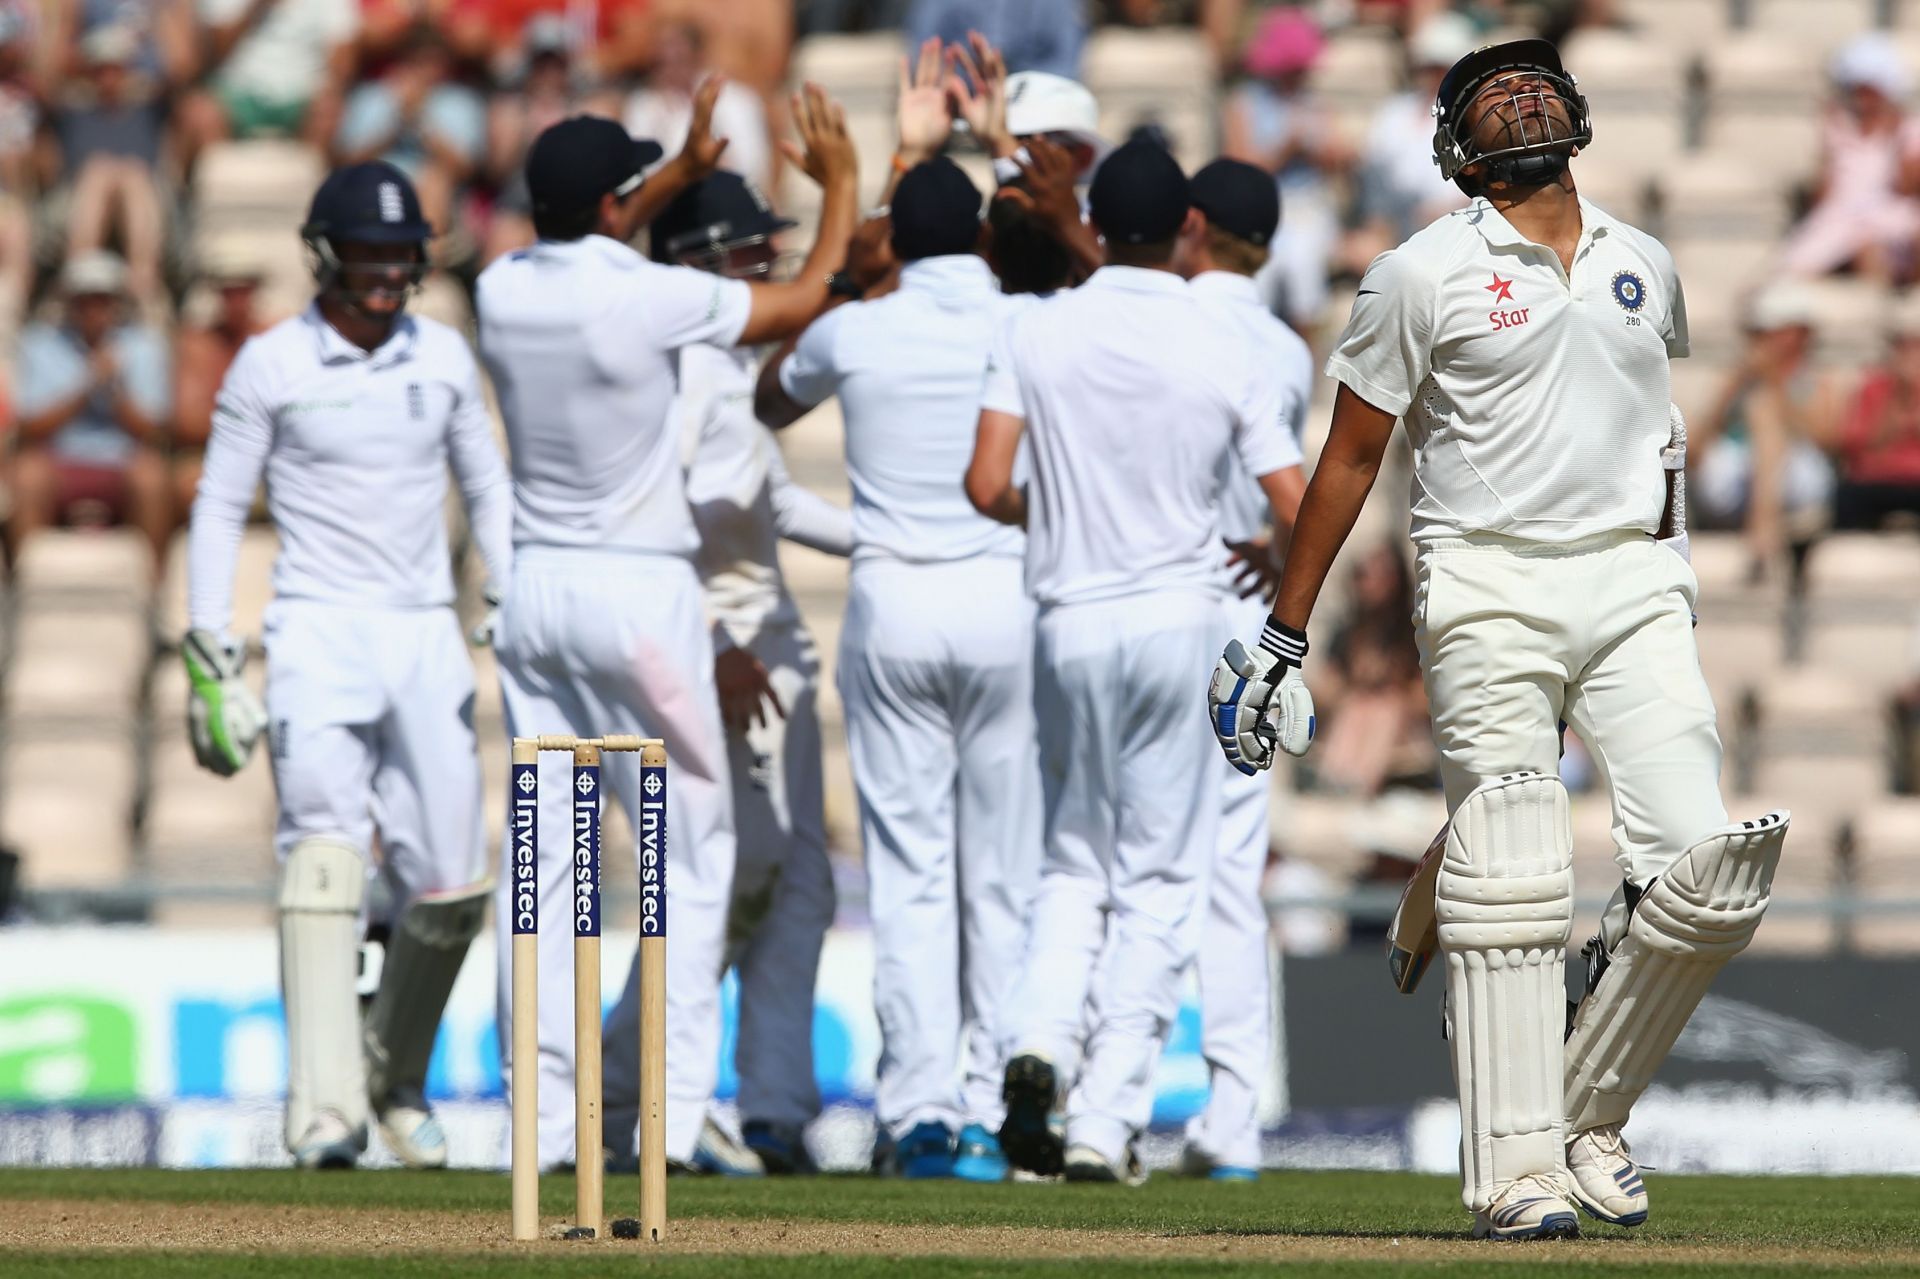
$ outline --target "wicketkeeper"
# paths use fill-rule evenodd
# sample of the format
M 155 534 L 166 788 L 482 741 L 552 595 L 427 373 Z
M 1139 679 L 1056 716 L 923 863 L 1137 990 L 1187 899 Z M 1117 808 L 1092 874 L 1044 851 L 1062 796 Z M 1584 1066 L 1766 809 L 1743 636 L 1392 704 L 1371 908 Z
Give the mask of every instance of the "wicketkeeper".
M 1272 617 L 1255 645 L 1230 644 L 1213 678 L 1209 702 L 1228 759 L 1265 768 L 1278 748 L 1303 755 L 1314 736 L 1313 705 L 1302 677 L 1309 615 L 1329 568 L 1370 490 L 1397 417 L 1405 420 L 1415 455 L 1411 528 L 1417 551 L 1416 630 L 1452 819 L 1433 904 L 1446 972 L 1447 1029 L 1461 1104 L 1463 1196 L 1481 1238 L 1575 1236 L 1575 1203 L 1600 1220 L 1631 1226 L 1647 1219 L 1648 1196 L 1620 1130 L 1720 966 L 1747 944 L 1765 908 L 1788 820 L 1784 812 L 1729 825 L 1718 788 L 1721 748 L 1690 625 L 1698 586 L 1679 546 L 1664 545 L 1673 450 L 1669 361 L 1688 353 L 1684 301 L 1670 255 L 1657 241 L 1578 197 L 1568 162 L 1595 137 L 1586 102 L 1549 42 L 1525 40 L 1479 49 L 1453 66 L 1438 91 L 1435 154 L 1442 171 L 1475 199 L 1372 263 L 1327 372 L 1341 382 L 1329 439 L 1305 498 Z M 1573 909 L 1568 798 L 1557 777 L 1560 720 L 1585 740 L 1613 796 L 1613 842 L 1624 879 L 1592 948 L 1588 992 L 1567 1032 L 1562 974 Z

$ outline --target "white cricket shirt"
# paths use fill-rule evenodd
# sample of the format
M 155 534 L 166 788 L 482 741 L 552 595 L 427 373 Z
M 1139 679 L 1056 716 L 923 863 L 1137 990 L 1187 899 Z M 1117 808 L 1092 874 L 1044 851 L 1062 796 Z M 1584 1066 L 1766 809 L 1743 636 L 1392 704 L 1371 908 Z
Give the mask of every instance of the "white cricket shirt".
M 1684 299 L 1671 257 L 1659 242 L 1581 199 L 1582 229 L 1569 276 L 1551 249 L 1526 240 L 1483 198 L 1436 221 L 1373 262 L 1361 283 L 1350 321 L 1325 370 L 1375 407 L 1404 418 L 1414 452 L 1411 531 L 1417 540 L 1486 531 L 1553 544 L 1613 530 L 1657 531 L 1666 503 L 1660 451 L 1669 442 L 1670 360 L 1688 353 Z
M 687 494 L 701 541 L 694 563 L 704 586 L 708 610 L 727 643 L 745 648 L 765 627 L 797 624 L 801 617 L 780 573 L 777 542 L 781 536 L 841 557 L 851 553 L 850 513 L 791 482 L 774 435 L 752 414 L 756 367 L 752 351 L 699 344 L 682 350 L 680 393 L 672 409 L 687 463 Z
M 1027 588 L 1043 606 L 1092 601 L 1171 587 L 1222 590 L 1219 503 L 1225 457 L 1232 450 L 1250 475 L 1264 475 L 1299 462 L 1299 449 L 1281 423 L 1281 407 L 1273 382 L 1238 329 L 1171 272 L 1106 265 L 1081 286 L 1023 310 L 1003 326 L 995 346 L 982 407 L 1024 418 L 1034 471 L 1028 494 Z
M 388 341 L 370 353 L 348 342 L 311 307 L 248 341 L 236 357 L 219 392 L 189 534 L 189 626 L 221 633 L 229 628 L 236 557 L 249 509 L 264 472 L 269 512 L 281 539 L 272 579 L 276 597 L 402 608 L 445 606 L 455 598 L 445 518 L 448 464 L 460 483 L 475 541 L 495 585 L 504 589 L 510 577 L 510 490 L 471 350 L 459 332 L 424 317 L 403 316 Z
M 1315 371 L 1310 347 L 1292 328 L 1269 310 L 1252 278 L 1228 271 L 1206 271 L 1192 278 L 1188 287 L 1239 331 L 1256 354 L 1263 372 L 1273 381 L 1283 424 L 1294 447 L 1291 466 L 1304 464 L 1298 445 L 1303 436 Z M 1263 490 L 1230 449 L 1224 461 L 1220 519 L 1222 537 L 1240 542 L 1258 537 L 1270 522 L 1271 509 Z
M 687 502 L 678 440 L 668 421 L 680 349 L 700 342 L 732 347 L 745 325 L 751 304 L 748 284 L 683 267 L 656 264 L 610 238 L 592 234 L 574 242 L 543 241 L 502 258 L 481 274 L 476 291 L 480 347 L 505 419 L 513 478 L 515 545 L 691 556 L 699 544 Z
M 899 289 L 874 301 L 845 304 L 814 321 L 780 370 L 781 387 L 795 402 L 813 406 L 838 393 L 845 424 L 845 449 L 853 503 L 854 560 L 877 556 L 910 562 L 954 561 L 981 555 L 1020 556 L 1024 542 L 1020 531 L 985 518 L 970 506 L 962 482 L 974 449 L 982 383 L 995 328 L 1009 308 L 984 260 L 972 254 L 922 258 L 903 267 Z

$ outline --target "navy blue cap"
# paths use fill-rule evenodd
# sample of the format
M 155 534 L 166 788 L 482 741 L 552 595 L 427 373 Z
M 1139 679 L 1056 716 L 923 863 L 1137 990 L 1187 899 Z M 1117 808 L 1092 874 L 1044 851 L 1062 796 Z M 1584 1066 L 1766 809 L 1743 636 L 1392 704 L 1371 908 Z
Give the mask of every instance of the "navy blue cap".
M 929 257 L 973 253 L 980 242 L 983 199 L 980 191 L 957 164 L 942 155 L 913 166 L 899 181 L 890 204 L 892 246 L 897 257 L 907 262 Z
M 326 240 L 333 243 L 415 243 L 432 238 L 433 230 L 425 219 L 413 184 L 401 170 L 383 161 L 371 161 L 340 168 L 328 175 L 316 192 L 300 236 L 308 240 Z
M 1171 240 L 1177 234 L 1191 206 L 1190 183 L 1174 157 L 1161 145 L 1146 139 L 1134 139 L 1110 153 L 1096 171 L 1089 190 L 1089 216 L 1109 243 L 1140 245 Z
M 650 243 L 654 258 L 671 262 L 690 250 L 719 247 L 758 236 L 768 236 L 796 225 L 794 221 L 777 215 L 761 189 L 741 175 L 720 169 L 684 190 L 651 222 Z
M 564 215 L 592 208 L 607 193 L 626 195 L 638 187 L 645 170 L 665 154 L 658 142 L 633 138 L 620 123 L 601 117 L 581 114 L 550 126 L 537 137 L 526 160 L 526 174 L 532 210 L 536 215 Z
M 1278 189 L 1273 175 L 1254 165 L 1241 161 L 1222 158 L 1211 162 L 1195 173 L 1190 181 L 1192 204 L 1206 215 L 1211 225 L 1258 246 L 1266 247 L 1278 227 L 1281 213 Z

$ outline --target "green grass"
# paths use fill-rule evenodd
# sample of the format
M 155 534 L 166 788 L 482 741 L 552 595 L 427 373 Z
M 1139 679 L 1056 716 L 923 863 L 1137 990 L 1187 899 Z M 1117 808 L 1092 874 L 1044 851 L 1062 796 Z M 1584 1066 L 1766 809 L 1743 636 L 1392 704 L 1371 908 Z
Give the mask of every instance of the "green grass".
M 1370 1249 L 1390 1248 L 1392 1240 L 1462 1239 L 1468 1224 L 1452 1179 L 1391 1173 L 1272 1173 L 1255 1186 L 1218 1186 L 1159 1176 L 1145 1188 L 910 1183 L 854 1177 L 759 1181 L 675 1181 L 669 1207 L 674 1218 L 932 1228 L 983 1226 L 1128 1232 L 1184 1237 L 1194 1242 L 1190 1255 L 1080 1260 L 1068 1257 L 661 1256 L 646 1261 L 650 1272 L 671 1276 L 1072 1275 L 1082 1279 L 1093 1265 L 1106 1276 L 1272 1273 L 1293 1236 L 1351 1240 Z M 1781 1274 L 1920 1274 L 1920 1181 L 1911 1178 L 1663 1177 L 1654 1182 L 1655 1220 L 1634 1233 L 1593 1225 L 1587 1243 L 1551 1247 L 1485 1245 L 1485 1259 L 1440 1259 L 1414 1265 L 1366 1258 L 1288 1262 L 1289 1276 L 1520 1275 L 1547 1269 L 1575 1275 L 1683 1276 L 1688 1279 Z M 51 1199 L 153 1204 L 296 1205 L 318 1208 L 356 1209 L 477 1211 L 497 1215 L 500 1235 L 507 1230 L 507 1181 L 495 1173 L 305 1175 L 289 1171 L 0 1170 L 0 1232 L 16 1200 Z M 602 1270 L 628 1253 L 555 1244 L 546 1249 L 446 1254 L 306 1256 L 184 1252 L 13 1252 L 0 1261 L 5 1275 L 345 1276 L 375 1269 L 397 1275 L 576 1274 Z M 1207 1256 L 1207 1239 L 1240 1246 L 1273 1236 L 1273 1261 Z M 571 1181 L 543 1178 L 543 1210 L 555 1218 L 571 1211 Z M 608 1216 L 634 1211 L 632 1178 L 608 1179 Z M 1799 1249 L 1819 1252 L 1819 1267 L 1794 1264 Z

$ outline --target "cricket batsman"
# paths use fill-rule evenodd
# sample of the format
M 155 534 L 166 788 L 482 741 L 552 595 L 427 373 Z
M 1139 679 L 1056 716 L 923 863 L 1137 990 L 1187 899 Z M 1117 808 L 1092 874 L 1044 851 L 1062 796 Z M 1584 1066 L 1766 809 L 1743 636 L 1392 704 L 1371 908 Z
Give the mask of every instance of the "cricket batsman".
M 319 289 L 313 306 L 246 343 L 223 382 L 190 525 L 188 583 L 190 630 L 182 645 L 191 683 L 190 730 L 198 762 L 222 776 L 239 771 L 268 719 L 278 812 L 281 977 L 288 1038 L 287 1144 L 298 1167 L 351 1168 L 367 1146 L 369 1112 L 392 1153 L 410 1167 L 443 1167 L 447 1140 L 424 1097 L 427 1067 L 445 1003 L 489 898 L 480 770 L 472 721 L 474 672 L 456 616 L 444 508 L 450 464 L 494 589 L 504 589 L 511 566 L 509 473 L 494 441 L 475 357 L 459 332 L 404 310 L 427 268 L 430 230 L 410 181 L 393 166 L 374 161 L 337 170 L 319 187 L 303 230 Z M 230 632 L 235 564 L 249 509 L 262 476 L 281 545 L 263 627 L 268 666 L 264 711 L 240 678 L 245 643 Z M 375 830 L 398 919 L 364 1028 L 356 992 L 356 964 Z
M 1435 102 L 1435 161 L 1473 200 L 1373 261 L 1327 371 L 1340 382 L 1329 439 L 1306 494 L 1272 614 L 1256 643 L 1230 642 L 1208 692 L 1217 735 L 1231 763 L 1265 769 L 1278 749 L 1302 756 L 1314 735 L 1313 703 L 1302 675 L 1312 604 L 1373 483 L 1397 418 L 1404 419 L 1413 448 L 1412 533 L 1416 546 L 1416 631 L 1451 818 L 1432 903 L 1446 976 L 1446 1030 L 1461 1107 L 1463 1196 L 1478 1238 L 1575 1237 L 1575 1206 L 1618 1226 L 1645 1222 L 1649 1198 L 1621 1130 L 1719 968 L 1748 944 L 1765 908 L 1789 818 L 1785 812 L 1729 824 L 1717 785 L 1722 751 L 1690 624 L 1698 586 L 1668 507 L 1684 447 L 1670 423 L 1670 360 L 1688 353 L 1683 292 L 1665 247 L 1579 197 L 1569 163 L 1594 137 L 1587 104 L 1550 42 L 1523 40 L 1476 49 L 1447 72 Z M 1561 720 L 1585 740 L 1613 796 L 1612 832 L 1623 881 L 1591 946 L 1586 994 L 1566 1027 L 1563 971 L 1574 903 L 1567 796 L 1556 775 Z

